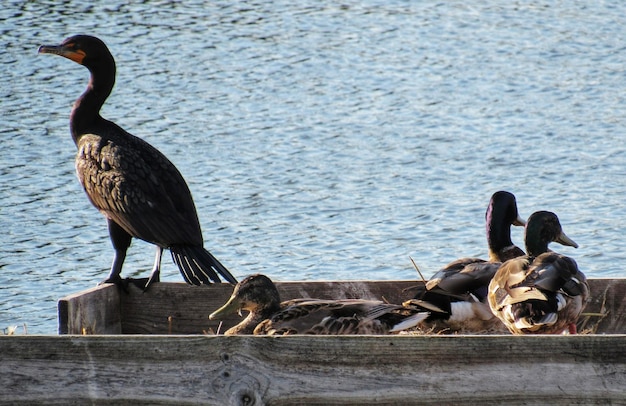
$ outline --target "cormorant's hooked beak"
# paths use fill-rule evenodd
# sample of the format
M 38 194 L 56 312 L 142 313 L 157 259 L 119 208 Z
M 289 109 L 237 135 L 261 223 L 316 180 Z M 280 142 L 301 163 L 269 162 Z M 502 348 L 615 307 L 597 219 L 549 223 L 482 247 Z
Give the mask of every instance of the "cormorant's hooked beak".
M 84 59 L 86 55 L 84 51 L 80 50 L 76 50 L 72 49 L 72 44 L 62 44 L 60 45 L 43 45 L 39 47 L 38 52 L 39 53 L 60 55 L 77 63 L 82 64 Z

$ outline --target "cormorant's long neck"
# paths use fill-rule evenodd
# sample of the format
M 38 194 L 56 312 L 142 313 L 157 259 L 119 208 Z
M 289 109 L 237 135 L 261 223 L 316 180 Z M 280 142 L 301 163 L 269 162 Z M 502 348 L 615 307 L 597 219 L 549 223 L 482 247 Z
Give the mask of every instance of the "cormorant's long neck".
M 78 144 L 80 137 L 91 129 L 94 124 L 101 119 L 99 112 L 105 101 L 111 93 L 115 80 L 115 65 L 111 58 L 111 62 L 93 67 L 89 67 L 90 74 L 90 79 L 86 89 L 82 95 L 76 100 L 70 116 L 70 127 L 72 136 L 75 143 Z

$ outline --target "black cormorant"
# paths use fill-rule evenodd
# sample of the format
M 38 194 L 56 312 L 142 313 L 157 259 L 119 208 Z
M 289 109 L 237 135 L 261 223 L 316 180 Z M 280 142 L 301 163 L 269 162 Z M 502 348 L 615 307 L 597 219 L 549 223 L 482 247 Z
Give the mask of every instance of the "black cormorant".
M 157 251 L 153 269 L 145 288 L 160 278 L 160 265 L 163 249 L 170 249 L 173 259 L 187 283 L 197 285 L 220 281 L 217 272 L 230 283 L 237 282 L 231 273 L 209 252 L 203 248 L 203 238 L 194 203 L 187 185 L 179 171 L 162 153 L 145 141 L 130 134 L 116 124 L 101 117 L 100 109 L 112 90 L 115 81 L 116 67 L 114 59 L 104 42 L 94 36 L 78 35 L 67 38 L 60 45 L 42 45 L 38 52 L 60 55 L 86 67 L 91 75 L 86 90 L 75 103 L 70 116 L 71 135 L 78 149 L 75 164 L 78 177 L 90 201 L 107 219 L 110 236 L 115 252 L 110 274 L 104 282 L 121 283 L 121 270 L 132 236 L 157 245 Z

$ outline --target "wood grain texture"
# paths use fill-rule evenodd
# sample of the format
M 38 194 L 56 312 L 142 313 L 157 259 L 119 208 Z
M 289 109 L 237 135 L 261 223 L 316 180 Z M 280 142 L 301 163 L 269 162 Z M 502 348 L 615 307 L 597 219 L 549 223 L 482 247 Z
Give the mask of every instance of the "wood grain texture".
M 403 336 L 283 337 L 149 336 L 131 335 L 127 336 L 0 336 L 0 370 L 1 404 L 118 404 L 122 405 L 163 404 L 255 405 L 323 404 L 328 405 L 355 404 L 601 404 L 622 403 L 626 397 L 626 335 L 530 336 Z
M 196 334 L 222 332 L 240 322 L 241 318 L 235 314 L 221 321 L 208 321 L 208 315 L 223 305 L 231 295 L 233 288 L 230 284 L 218 284 L 197 287 L 178 283 L 153 285 L 156 289 L 151 289 L 145 293 L 137 294 L 137 289 L 132 289 L 129 295 L 121 297 L 124 316 L 122 320 L 122 331 L 126 334 Z M 346 298 L 385 299 L 397 303 L 412 296 L 410 291 L 402 292 L 405 287 L 417 285 L 415 281 L 405 281 L 383 282 L 348 281 L 344 282 L 288 282 L 276 283 L 282 299 L 305 297 L 335 299 Z
M 242 320 L 236 314 L 224 319 L 221 327 L 219 321 L 208 321 L 208 315 L 225 303 L 232 292 L 232 284 L 217 284 L 206 286 L 192 286 L 181 283 L 157 283 L 146 292 L 131 285 L 128 293 L 120 292 L 112 285 L 103 286 L 63 298 L 59 303 L 59 331 L 63 334 L 169 334 L 197 334 L 221 332 Z M 283 299 L 302 297 L 383 299 L 393 303 L 400 303 L 414 295 L 413 287 L 423 283 L 415 281 L 355 281 L 323 282 L 278 282 L 277 286 Z M 590 279 L 591 299 L 579 323 L 580 330 L 597 333 L 626 333 L 626 278 L 613 279 Z
M 600 278 L 596 279 L 589 279 L 590 293 L 590 300 L 583 312 L 583 316 L 579 320 L 579 328 L 582 332 L 588 325 L 593 332 L 610 334 L 615 333 L 626 333 L 626 278 L 618 278 L 614 279 L 606 278 Z M 585 314 L 595 314 L 603 314 L 603 316 L 585 316 Z M 597 325 L 593 326 L 595 322 Z
M 59 334 L 121 334 L 120 292 L 112 285 L 103 285 L 70 295 L 58 301 L 59 325 Z

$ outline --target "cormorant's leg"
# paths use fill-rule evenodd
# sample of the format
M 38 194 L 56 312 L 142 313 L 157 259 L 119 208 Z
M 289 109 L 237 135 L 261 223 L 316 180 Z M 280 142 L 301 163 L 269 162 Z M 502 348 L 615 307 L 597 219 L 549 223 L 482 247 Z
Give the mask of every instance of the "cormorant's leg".
M 107 219 L 110 237 L 113 246 L 115 251 L 114 257 L 110 273 L 107 279 L 100 283 L 114 283 L 119 286 L 121 286 L 122 279 L 120 275 L 125 258 L 127 249 L 130 245 L 132 237 L 128 233 L 112 220 Z
M 157 245 L 156 255 L 154 264 L 151 275 L 149 279 L 144 288 L 145 292 L 152 284 L 156 282 L 160 282 L 160 270 L 163 248 Z

